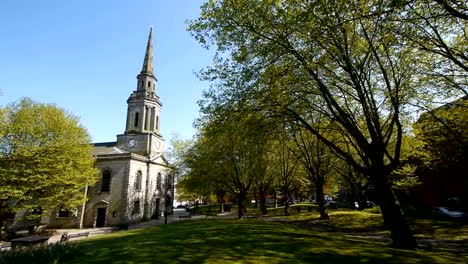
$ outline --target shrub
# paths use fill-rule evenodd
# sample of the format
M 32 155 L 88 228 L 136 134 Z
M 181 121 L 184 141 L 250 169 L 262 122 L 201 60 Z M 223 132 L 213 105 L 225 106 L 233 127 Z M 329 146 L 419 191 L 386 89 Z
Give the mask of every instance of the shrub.
M 0 252 L 0 264 L 15 263 L 41 264 L 44 263 L 59 263 L 67 259 L 70 259 L 80 254 L 80 250 L 76 244 L 67 244 L 57 243 L 50 245 L 41 247 L 31 248 L 11 249 L 13 250 Z

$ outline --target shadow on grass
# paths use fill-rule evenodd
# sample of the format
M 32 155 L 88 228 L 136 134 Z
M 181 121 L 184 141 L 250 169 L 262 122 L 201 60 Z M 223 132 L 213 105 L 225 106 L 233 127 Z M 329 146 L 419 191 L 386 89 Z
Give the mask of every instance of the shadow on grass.
M 290 218 L 291 222 L 304 226 L 319 228 L 325 230 L 343 232 L 384 232 L 385 230 L 382 217 L 378 214 L 373 214 L 365 212 L 355 211 L 329 211 L 330 220 L 319 220 L 320 215 L 317 213 L 298 215 Z
M 451 255 L 418 251 L 408 251 L 392 249 L 382 243 L 372 242 L 351 238 L 336 234 L 303 229 L 295 226 L 254 220 L 206 220 L 204 221 L 189 221 L 155 227 L 150 229 L 129 231 L 116 233 L 83 241 L 79 243 L 82 255 L 65 263 L 234 263 L 364 263 L 452 263 L 460 260 Z

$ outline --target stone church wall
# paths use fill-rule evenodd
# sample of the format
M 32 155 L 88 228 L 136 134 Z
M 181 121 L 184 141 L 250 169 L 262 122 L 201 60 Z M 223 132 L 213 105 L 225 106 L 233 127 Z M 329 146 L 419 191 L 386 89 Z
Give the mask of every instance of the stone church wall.
M 84 227 L 95 227 L 96 223 L 97 213 L 98 208 L 106 208 L 105 226 L 114 226 L 127 221 L 126 215 L 127 213 L 127 204 L 126 199 L 122 199 L 126 196 L 128 181 L 126 176 L 128 172 L 129 164 L 128 160 L 122 159 L 124 160 L 97 160 L 96 165 L 101 171 L 106 170 L 110 171 L 111 175 L 110 190 L 107 192 L 101 192 L 101 188 L 102 180 L 100 180 L 93 186 L 88 188 L 88 200 L 85 213 L 84 222 Z

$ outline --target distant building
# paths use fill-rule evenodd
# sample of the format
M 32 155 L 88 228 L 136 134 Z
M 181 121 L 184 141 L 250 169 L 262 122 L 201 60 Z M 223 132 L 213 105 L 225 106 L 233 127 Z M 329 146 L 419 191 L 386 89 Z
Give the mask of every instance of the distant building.
M 426 136 L 426 142 L 430 148 L 430 155 L 434 156 L 432 163 L 429 167 L 422 165 L 416 171 L 421 184 L 413 189 L 413 200 L 418 205 L 426 207 L 435 206 L 445 206 L 467 210 L 468 208 L 468 134 L 468 96 L 465 96 L 443 105 L 429 112 L 423 113 L 416 124 L 418 126 L 422 136 Z
M 49 227 L 98 227 L 122 225 L 160 217 L 165 208 L 165 197 L 170 197 L 172 206 L 172 197 L 174 185 L 170 175 L 170 166 L 163 152 L 164 139 L 160 133 L 160 118 L 162 103 L 156 93 L 157 80 L 154 74 L 153 66 L 152 28 L 151 28 L 142 69 L 137 78 L 137 87 L 127 100 L 127 116 L 124 133 L 117 136 L 117 142 L 94 143 L 94 154 L 96 158 L 96 167 L 101 170 L 101 179 L 93 186 L 89 186 L 86 191 L 88 199 L 84 208 L 78 208 L 77 212 L 62 211 L 54 212 L 46 221 Z

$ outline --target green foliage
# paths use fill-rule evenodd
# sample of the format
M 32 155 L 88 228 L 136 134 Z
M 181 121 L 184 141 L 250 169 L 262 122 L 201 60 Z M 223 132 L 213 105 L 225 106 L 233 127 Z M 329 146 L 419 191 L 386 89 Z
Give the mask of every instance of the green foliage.
M 384 217 L 392 229 L 392 234 L 396 245 L 409 248 L 415 246 L 390 185 L 389 177 L 392 171 L 400 167 L 401 147 L 405 130 L 404 123 L 412 113 L 408 109 L 418 102 L 419 97 L 428 87 L 418 85 L 419 79 L 414 70 L 419 67 L 419 57 L 428 57 L 398 32 L 407 29 L 401 25 L 399 5 L 383 1 L 273 1 L 269 0 L 257 1 L 249 0 L 227 1 L 210 1 L 204 4 L 199 18 L 189 23 L 189 30 L 202 45 L 215 47 L 218 51 L 211 66 L 200 73 L 201 78 L 213 82 L 213 88 L 205 94 L 202 111 L 208 113 L 239 104 L 256 111 L 265 112 L 290 126 L 296 124 L 307 130 L 336 155 L 359 173 L 369 178 L 380 198 Z M 323 116 L 325 128 L 340 136 L 337 140 L 324 136 L 317 116 Z
M 0 264 L 17 263 L 42 264 L 57 263 L 62 263 L 69 259 L 76 257 L 79 257 L 82 253 L 77 245 L 78 244 L 67 244 L 57 243 L 55 244 L 37 248 L 32 248 L 14 249 L 4 252 L 0 252 Z
M 71 209 L 75 208 L 83 203 L 83 193 L 85 186 L 94 184 L 99 173 L 94 167 L 94 160 L 92 156 L 92 147 L 87 130 L 78 123 L 78 118 L 62 109 L 52 105 L 38 103 L 26 98 L 20 101 L 1 108 L 0 117 L 0 200 L 2 204 L 1 210 L 12 210 L 27 209 L 38 217 L 52 209 Z
M 466 163 L 468 154 L 468 123 L 465 121 L 468 120 L 468 101 L 466 96 L 462 98 L 435 109 L 422 115 L 418 121 L 414 126 L 415 135 L 418 142 L 415 155 L 427 166 L 434 168 L 449 167 L 456 165 Z
M 212 194 L 228 192 L 237 199 L 240 204 L 244 202 L 248 193 L 252 188 L 256 179 L 263 176 L 266 172 L 266 165 L 265 158 L 269 146 L 267 142 L 269 137 L 268 122 L 264 121 L 261 116 L 255 113 L 244 114 L 232 108 L 219 112 L 211 113 L 200 126 L 200 133 L 197 139 L 184 156 L 184 162 L 188 169 L 186 174 L 181 177 L 177 187 L 186 198 L 192 195 L 197 196 L 208 197 Z
M 187 154 L 193 144 L 193 140 L 187 140 L 180 138 L 180 136 L 176 134 L 173 134 L 170 143 L 170 147 L 166 154 L 167 158 L 169 159 L 170 163 L 173 168 L 172 172 L 175 177 L 176 182 L 182 175 L 188 174 L 188 169 L 186 163 L 184 162 L 184 158 Z
M 405 164 L 405 165 L 393 171 L 391 177 L 393 188 L 403 190 L 407 190 L 410 188 L 417 186 L 421 184 L 417 175 L 415 175 L 415 174 L 417 167 L 413 165 L 409 164 Z

